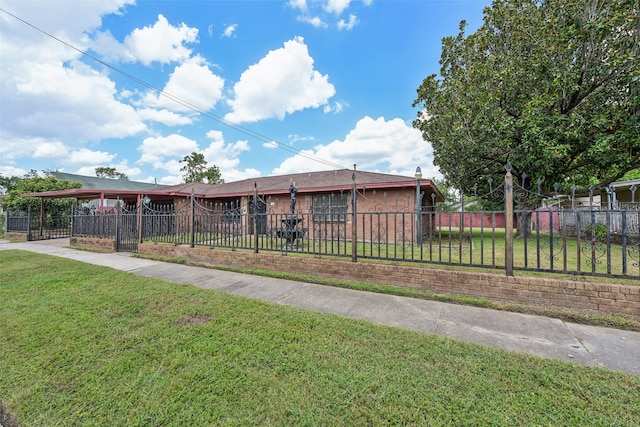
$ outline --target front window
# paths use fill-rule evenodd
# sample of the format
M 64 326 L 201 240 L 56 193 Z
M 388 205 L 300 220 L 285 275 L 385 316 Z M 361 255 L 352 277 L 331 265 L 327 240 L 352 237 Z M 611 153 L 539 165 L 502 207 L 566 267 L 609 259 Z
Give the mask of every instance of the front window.
M 346 220 L 348 205 L 348 194 L 342 193 L 332 193 L 313 196 L 313 220 L 316 222 L 342 222 Z

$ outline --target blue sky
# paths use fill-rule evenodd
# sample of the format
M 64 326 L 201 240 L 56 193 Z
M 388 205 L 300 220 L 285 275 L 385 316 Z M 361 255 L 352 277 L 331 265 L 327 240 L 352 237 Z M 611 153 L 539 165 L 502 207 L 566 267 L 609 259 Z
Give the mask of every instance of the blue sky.
M 394 0 L 188 1 L 72 0 L 0 0 L 0 174 L 19 177 L 31 170 L 51 169 L 94 176 L 95 166 L 109 166 L 128 174 L 131 180 L 174 184 L 182 182 L 179 160 L 194 151 L 203 153 L 208 163 L 218 165 L 226 182 L 260 176 L 353 167 L 364 170 L 413 176 L 416 166 L 422 167 L 424 177 L 440 177 L 433 165 L 431 147 L 411 125 L 418 111 L 411 106 L 418 86 L 427 75 L 438 72 L 442 37 L 457 34 L 460 20 L 468 21 L 467 34 L 481 26 L 483 8 L 491 4 L 489 0 Z

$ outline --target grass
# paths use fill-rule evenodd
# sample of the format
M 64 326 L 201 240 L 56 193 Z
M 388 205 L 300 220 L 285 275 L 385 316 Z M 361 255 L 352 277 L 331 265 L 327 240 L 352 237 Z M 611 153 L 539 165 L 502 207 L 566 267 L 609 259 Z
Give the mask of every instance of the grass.
M 129 426 L 176 425 L 635 425 L 640 417 L 640 377 L 544 359 L 350 319 L 277 305 L 183 285 L 178 285 L 74 261 L 20 251 L 0 251 L 0 349 L 0 400 L 21 425 L 125 425 Z

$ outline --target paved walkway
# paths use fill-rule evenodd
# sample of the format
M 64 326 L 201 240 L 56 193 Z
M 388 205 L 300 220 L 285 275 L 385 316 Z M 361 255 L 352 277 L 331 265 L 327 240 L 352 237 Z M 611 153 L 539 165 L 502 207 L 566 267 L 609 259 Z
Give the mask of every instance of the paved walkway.
M 193 285 L 306 309 L 330 313 L 447 337 L 578 364 L 596 366 L 640 375 L 640 333 L 571 323 L 556 319 L 431 301 L 366 292 L 189 266 L 137 258 L 127 253 L 98 253 L 69 249 L 67 238 L 37 242 L 13 243 L 0 240 L 0 250 L 18 249 L 57 256 L 108 267 L 142 276 L 158 278 L 177 283 Z

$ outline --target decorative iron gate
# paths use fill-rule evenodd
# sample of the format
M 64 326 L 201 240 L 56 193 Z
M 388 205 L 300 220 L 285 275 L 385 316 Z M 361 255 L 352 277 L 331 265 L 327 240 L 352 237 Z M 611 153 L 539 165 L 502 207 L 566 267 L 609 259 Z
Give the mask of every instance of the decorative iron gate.
M 117 209 L 116 224 L 116 251 L 121 252 L 132 252 L 137 253 L 138 249 L 138 242 L 140 238 L 140 228 L 138 206 L 134 205 L 130 205 L 125 207 L 120 207 Z
M 72 236 L 77 237 L 86 237 L 109 238 L 115 240 L 115 248 L 117 251 L 132 252 L 137 252 L 138 246 L 138 242 L 140 238 L 139 225 L 140 218 L 137 205 L 128 205 L 126 206 L 96 208 L 95 206 L 87 207 L 81 207 L 75 206 L 73 210 L 73 219 Z

